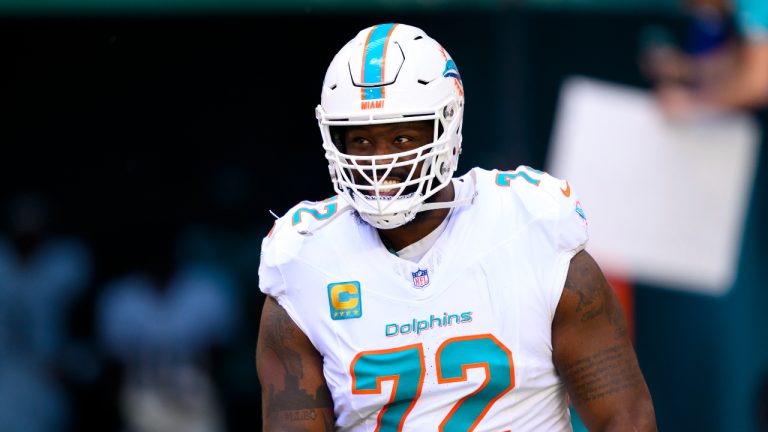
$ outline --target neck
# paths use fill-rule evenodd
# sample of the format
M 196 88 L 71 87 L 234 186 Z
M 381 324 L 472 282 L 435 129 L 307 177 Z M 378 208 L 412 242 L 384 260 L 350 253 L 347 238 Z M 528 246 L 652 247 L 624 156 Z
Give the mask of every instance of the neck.
M 384 244 L 391 249 L 398 251 L 420 240 L 436 229 L 445 219 L 450 212 L 449 208 L 431 210 L 420 213 L 415 219 L 399 227 L 385 230 L 380 228 L 378 232 Z M 453 182 L 449 182 L 447 186 L 442 189 L 431 199 L 427 202 L 443 202 L 452 201 L 455 196 L 455 192 Z

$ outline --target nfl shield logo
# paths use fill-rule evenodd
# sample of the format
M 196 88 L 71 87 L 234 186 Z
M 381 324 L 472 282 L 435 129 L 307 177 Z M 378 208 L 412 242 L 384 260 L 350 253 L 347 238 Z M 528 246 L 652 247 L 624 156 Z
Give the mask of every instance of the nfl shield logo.
M 429 275 L 427 270 L 420 269 L 415 272 L 412 272 L 413 279 L 413 283 L 414 287 L 419 288 L 423 288 L 429 285 L 430 281 L 429 280 Z

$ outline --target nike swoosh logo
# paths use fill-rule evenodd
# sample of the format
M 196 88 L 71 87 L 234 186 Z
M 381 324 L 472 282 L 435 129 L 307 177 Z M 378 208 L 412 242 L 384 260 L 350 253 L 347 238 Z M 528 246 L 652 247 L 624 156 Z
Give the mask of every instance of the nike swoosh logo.
M 570 197 L 571 191 L 570 185 L 566 180 L 566 187 L 565 189 L 561 188 L 560 189 L 564 196 L 566 197 Z

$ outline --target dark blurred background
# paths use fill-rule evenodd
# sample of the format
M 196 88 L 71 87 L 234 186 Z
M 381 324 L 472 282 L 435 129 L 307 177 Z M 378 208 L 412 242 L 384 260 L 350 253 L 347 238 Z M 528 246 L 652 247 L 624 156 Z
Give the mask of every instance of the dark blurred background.
M 586 75 L 642 88 L 651 86 L 637 65 L 642 31 L 653 22 L 683 36 L 687 22 L 676 2 L 468 2 L 446 1 L 356 3 L 351 1 L 266 3 L 197 1 L 191 2 L 1 2 L 0 29 L 0 184 L 3 212 L 0 255 L 0 429 L 11 431 L 243 431 L 260 429 L 260 398 L 253 357 L 261 303 L 257 274 L 261 239 L 271 227 L 270 209 L 280 215 L 301 199 L 319 200 L 333 195 L 314 115 L 325 70 L 336 51 L 360 29 L 381 22 L 402 22 L 419 26 L 445 46 L 459 66 L 467 94 L 461 174 L 473 166 L 508 169 L 521 165 L 544 166 L 561 82 L 569 75 Z M 754 301 L 752 294 L 713 300 L 639 285 L 635 294 L 638 353 L 654 398 L 661 431 L 757 430 L 760 366 L 765 367 L 767 331 L 750 323 L 733 324 L 742 307 Z M 727 351 L 726 363 L 713 358 Z

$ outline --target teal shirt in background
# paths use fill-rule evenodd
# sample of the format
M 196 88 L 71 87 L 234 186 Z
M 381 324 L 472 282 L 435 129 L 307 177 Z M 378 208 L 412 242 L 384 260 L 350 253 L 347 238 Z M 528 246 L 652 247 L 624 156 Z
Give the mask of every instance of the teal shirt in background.
M 736 12 L 736 20 L 742 35 L 751 40 L 768 41 L 768 0 L 735 0 Z

